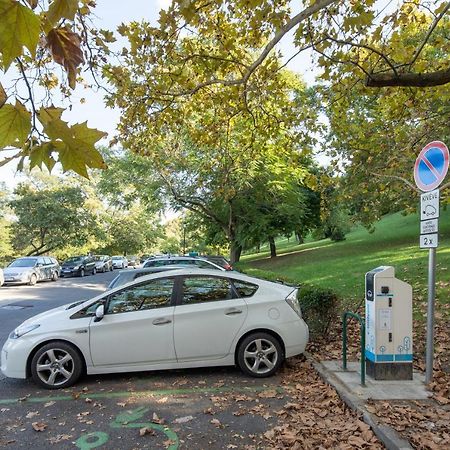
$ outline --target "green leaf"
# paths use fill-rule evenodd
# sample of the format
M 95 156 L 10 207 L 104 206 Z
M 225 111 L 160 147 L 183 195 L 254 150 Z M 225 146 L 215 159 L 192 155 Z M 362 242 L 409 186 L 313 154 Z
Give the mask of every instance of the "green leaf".
M 23 50 L 23 46 L 27 47 L 34 59 L 39 38 L 40 28 L 40 21 L 38 16 L 29 8 L 20 4 L 19 2 L 11 0 L 0 0 L 0 51 L 2 54 L 2 63 L 5 70 L 7 70 L 14 59 L 22 54 Z
M 59 20 L 63 18 L 68 20 L 73 21 L 78 8 L 78 0 L 54 0 L 50 6 L 47 14 L 47 18 L 51 25 L 55 25 Z
M 87 178 L 88 178 L 87 168 L 99 168 L 101 169 L 106 167 L 102 156 L 94 146 L 106 133 L 88 127 L 86 122 L 69 127 L 67 123 L 61 119 L 63 109 L 51 107 L 53 108 L 42 108 L 39 112 L 39 119 L 44 128 L 44 132 L 52 139 L 52 145 L 54 145 L 54 151 L 58 152 L 60 161 L 65 172 L 71 170 Z
M 42 169 L 42 164 L 46 164 L 45 165 L 51 173 L 51 171 L 56 163 L 51 154 L 55 149 L 51 142 L 45 142 L 45 143 L 35 146 L 31 149 L 29 157 L 30 159 L 30 170 L 34 168 L 34 167 L 38 167 Z
M 0 109 L 0 148 L 11 146 L 19 148 L 24 144 L 31 130 L 31 113 L 25 108 L 23 104 L 16 100 L 16 105 L 6 104 Z

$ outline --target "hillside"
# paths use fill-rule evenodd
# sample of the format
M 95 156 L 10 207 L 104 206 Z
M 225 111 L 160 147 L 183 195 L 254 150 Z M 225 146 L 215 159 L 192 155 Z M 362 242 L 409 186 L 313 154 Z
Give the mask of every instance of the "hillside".
M 426 301 L 428 251 L 419 249 L 419 219 L 417 215 L 404 216 L 399 213 L 385 217 L 375 225 L 375 230 L 372 234 L 362 227 L 358 227 L 348 234 L 345 241 L 334 243 L 327 239 L 298 245 L 288 243 L 286 239 L 280 242 L 278 258 L 271 259 L 268 252 L 243 256 L 240 266 L 247 272 L 257 275 L 258 270 L 270 271 L 295 280 L 299 283 L 307 283 L 333 289 L 342 296 L 347 305 L 356 305 L 364 296 L 364 273 L 380 265 L 391 265 L 395 267 L 397 277 L 412 284 L 414 289 L 414 299 Z M 439 235 L 439 247 L 437 253 L 437 295 L 439 302 L 448 304 L 450 289 L 450 210 L 441 212 Z

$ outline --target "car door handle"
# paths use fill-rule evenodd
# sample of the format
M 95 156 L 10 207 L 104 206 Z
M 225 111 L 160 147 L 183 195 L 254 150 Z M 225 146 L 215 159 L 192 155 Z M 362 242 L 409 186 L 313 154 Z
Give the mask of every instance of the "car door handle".
M 164 318 L 158 318 L 152 321 L 154 322 L 151 322 L 155 325 L 161 325 L 168 324 L 172 322 L 170 319 Z
M 231 309 L 226 310 L 225 314 L 228 315 L 235 315 L 240 314 L 244 311 L 235 308 L 231 308 Z

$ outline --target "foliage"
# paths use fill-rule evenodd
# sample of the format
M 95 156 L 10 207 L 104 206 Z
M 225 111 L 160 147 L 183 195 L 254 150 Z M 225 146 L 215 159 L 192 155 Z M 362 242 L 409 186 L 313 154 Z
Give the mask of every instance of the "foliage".
M 13 148 L 17 150 L 14 155 L 0 159 L 0 166 L 14 159 L 19 160 L 18 170 L 24 169 L 24 163 L 28 160 L 30 168 L 46 166 L 50 172 L 56 163 L 60 162 L 64 171 L 71 170 L 87 178 L 87 168 L 105 168 L 104 160 L 93 145 L 106 134 L 90 127 L 85 123 L 70 125 L 61 118 L 65 109 L 53 107 L 55 89 L 59 89 L 64 98 L 70 97 L 71 92 L 82 79 L 81 73 L 84 63 L 94 71 L 109 51 L 106 44 L 114 39 L 107 31 L 91 29 L 89 20 L 96 2 L 89 0 L 55 0 L 48 2 L 41 0 L 22 2 L 15 0 L 0 0 L 0 68 L 12 80 L 8 86 L 0 85 L 0 149 Z M 58 65 L 65 70 L 58 76 Z
M 302 310 L 302 314 L 309 328 L 311 339 L 326 338 L 330 330 L 331 325 L 335 323 L 338 319 L 339 299 L 336 293 L 329 289 L 304 285 L 299 289 L 298 296 L 298 300 Z
M 12 257 L 13 251 L 11 244 L 10 230 L 11 222 L 9 217 L 7 213 L 8 209 L 7 206 L 9 198 L 9 194 L 4 183 L 0 182 L 0 267 L 6 264 L 11 257 Z
M 101 253 L 126 255 L 130 255 L 144 253 L 154 246 L 161 234 L 160 228 L 154 216 L 145 211 L 134 208 L 130 210 L 116 210 L 107 218 L 108 222 L 106 226 L 107 236 L 106 246 L 105 243 L 99 245 L 97 251 Z
M 24 252 L 30 255 L 38 255 L 54 251 L 69 245 L 79 246 L 85 244 L 91 235 L 99 231 L 95 216 L 85 208 L 85 197 L 79 189 L 71 186 L 37 190 L 29 184 L 21 184 L 14 190 L 14 197 L 10 205 L 17 219 L 12 229 L 12 236 L 14 249 L 19 252 Z

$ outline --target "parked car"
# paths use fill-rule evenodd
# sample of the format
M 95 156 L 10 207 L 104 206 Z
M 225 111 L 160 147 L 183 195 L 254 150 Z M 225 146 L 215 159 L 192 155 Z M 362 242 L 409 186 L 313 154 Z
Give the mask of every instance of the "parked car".
M 87 274 L 95 275 L 97 271 L 96 268 L 96 262 L 92 256 L 75 256 L 70 258 L 63 262 L 61 269 L 61 277 L 72 276 L 78 276 L 83 277 Z
M 133 271 L 120 271 L 116 277 L 109 284 L 107 289 L 113 289 L 132 281 L 140 277 L 151 274 L 169 270 L 181 269 L 186 268 L 180 265 L 165 265 L 167 266 L 155 267 L 143 268 L 139 268 Z
M 128 261 L 126 257 L 122 256 L 113 256 L 112 259 L 112 263 L 113 269 L 115 269 L 119 268 L 124 269 L 128 267 Z
M 237 365 L 245 374 L 255 377 L 266 377 L 274 374 L 285 358 L 300 354 L 304 351 L 308 340 L 308 328 L 303 320 L 297 297 L 297 289 L 240 274 L 236 272 L 185 268 L 148 275 L 83 302 L 77 302 L 51 310 L 28 319 L 12 332 L 2 349 L 1 370 L 7 377 L 23 379 L 30 375 L 37 384 L 48 389 L 65 388 L 74 384 L 83 372 L 93 374 L 212 366 Z
M 4 283 L 4 276 L 3 271 L 0 267 L 0 288 Z
M 139 266 L 140 262 L 139 258 L 136 256 L 130 256 L 126 259 L 128 259 L 128 266 L 130 267 L 137 268 L 135 267 Z
M 203 258 L 215 264 L 220 266 L 226 270 L 233 270 L 233 268 L 228 260 L 222 256 L 218 255 L 202 255 L 202 259 Z
M 97 272 L 103 272 L 111 271 L 113 270 L 111 257 L 108 255 L 94 255 L 94 258 Z
M 153 257 L 153 255 L 149 255 L 145 254 L 140 257 L 140 263 L 142 264 L 147 260 Z
M 224 271 L 225 269 L 218 265 L 203 258 L 198 257 L 180 256 L 168 256 L 164 257 L 156 257 L 146 261 L 143 266 L 144 268 L 151 267 L 158 267 L 166 265 L 171 265 L 196 266 L 197 268 L 223 270 Z
M 35 285 L 38 281 L 47 280 L 57 281 L 60 271 L 60 267 L 58 262 L 55 258 L 44 256 L 39 256 L 37 257 L 22 257 L 15 260 L 6 267 L 3 272 L 5 284 L 24 284 Z

